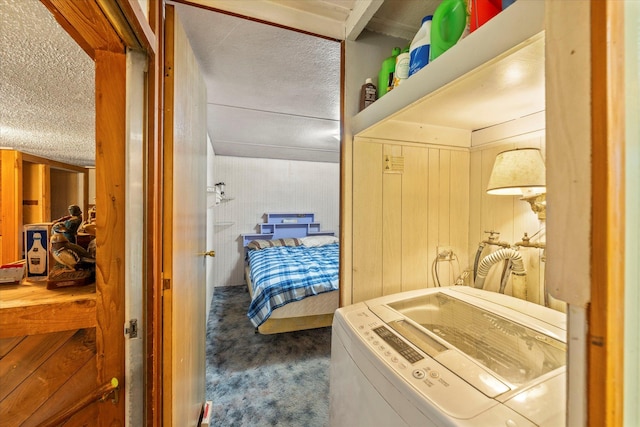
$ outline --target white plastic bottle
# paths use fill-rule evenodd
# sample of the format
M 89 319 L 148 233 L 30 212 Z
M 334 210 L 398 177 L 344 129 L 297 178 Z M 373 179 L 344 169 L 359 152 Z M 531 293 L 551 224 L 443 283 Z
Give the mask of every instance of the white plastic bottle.
M 33 238 L 34 240 L 32 245 L 27 254 L 28 270 L 30 274 L 34 274 L 39 275 L 44 274 L 46 270 L 46 249 L 43 247 L 41 239 L 42 239 L 41 233 L 34 233 Z
M 431 42 L 430 37 L 431 33 L 432 15 L 423 17 L 421 26 L 410 45 L 410 63 L 409 76 L 414 74 L 429 63 Z
M 410 58 L 409 47 L 406 47 L 396 58 L 396 64 L 395 68 L 393 84 L 394 88 L 398 86 L 405 80 L 409 77 L 410 62 Z

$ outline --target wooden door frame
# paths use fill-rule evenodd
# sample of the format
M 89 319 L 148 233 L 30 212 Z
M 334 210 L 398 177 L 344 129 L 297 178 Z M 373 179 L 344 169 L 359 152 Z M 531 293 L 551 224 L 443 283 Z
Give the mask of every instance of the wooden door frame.
M 162 147 L 161 143 L 162 75 L 162 62 L 156 53 L 161 53 L 163 0 L 149 0 L 149 21 L 136 0 L 89 0 L 80 2 L 73 0 L 41 0 L 62 27 L 95 62 L 96 112 L 96 206 L 100 213 L 96 219 L 98 246 L 96 259 L 97 327 L 96 336 L 98 377 L 97 385 L 108 383 L 114 376 L 124 385 L 124 341 L 123 326 L 125 322 L 125 254 L 126 114 L 126 49 L 137 49 L 145 52 L 149 58 L 148 87 L 146 183 L 145 210 L 146 256 L 147 262 L 145 276 L 147 302 L 146 329 L 145 417 L 147 425 L 161 425 L 159 405 L 162 393 L 161 368 L 161 299 L 162 205 Z M 99 405 L 99 420 L 100 425 L 125 424 L 124 398 L 117 403 Z
M 588 315 L 589 330 L 588 334 L 587 413 L 589 426 L 623 426 L 624 407 L 624 347 L 625 229 L 625 145 L 624 2 L 608 0 L 591 2 L 591 138 L 592 161 L 591 216 L 591 293 Z

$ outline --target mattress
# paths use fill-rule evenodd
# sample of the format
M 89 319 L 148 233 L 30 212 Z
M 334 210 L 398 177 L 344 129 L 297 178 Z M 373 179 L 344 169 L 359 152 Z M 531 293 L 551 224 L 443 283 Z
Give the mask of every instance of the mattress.
M 259 249 L 250 250 L 247 255 L 253 289 L 252 299 L 248 309 L 247 315 L 255 326 L 259 326 L 267 320 L 275 309 L 285 306 L 291 303 L 337 290 L 339 279 L 339 245 L 335 243 L 310 247 L 294 242 L 288 244 L 277 244 Z
M 338 307 L 339 301 L 339 291 L 330 291 L 312 297 L 308 297 L 298 301 L 291 302 L 274 310 L 269 318 L 276 319 L 308 316 L 312 315 L 333 314 Z M 249 292 L 252 294 L 253 287 L 250 278 L 249 266 L 245 266 L 245 276 L 247 281 Z

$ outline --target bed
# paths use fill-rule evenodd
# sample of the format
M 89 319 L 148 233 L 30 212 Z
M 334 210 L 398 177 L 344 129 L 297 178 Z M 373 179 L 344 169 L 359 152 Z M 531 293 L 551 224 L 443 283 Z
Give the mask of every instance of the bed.
M 245 276 L 251 299 L 246 315 L 260 334 L 272 334 L 330 326 L 339 303 L 338 281 L 339 251 L 338 239 L 330 232 L 324 232 L 304 230 L 300 232 L 295 230 L 305 227 L 293 227 L 291 222 L 284 222 L 283 231 L 268 229 L 274 233 L 242 236 L 246 252 Z M 298 237 L 282 237 L 293 235 Z

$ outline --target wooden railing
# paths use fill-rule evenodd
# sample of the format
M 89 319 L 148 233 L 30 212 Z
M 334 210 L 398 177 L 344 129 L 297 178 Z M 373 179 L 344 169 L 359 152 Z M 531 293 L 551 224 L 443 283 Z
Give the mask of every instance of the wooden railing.
M 89 394 L 72 406 L 55 415 L 45 424 L 41 427 L 56 427 L 71 418 L 75 414 L 91 404 L 97 402 L 106 402 L 112 395 L 111 399 L 117 403 L 118 399 L 119 383 L 117 378 L 113 378 L 110 382 L 96 389 L 93 393 Z

